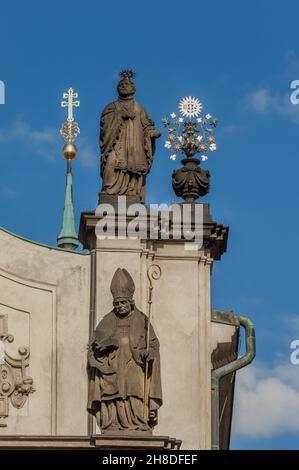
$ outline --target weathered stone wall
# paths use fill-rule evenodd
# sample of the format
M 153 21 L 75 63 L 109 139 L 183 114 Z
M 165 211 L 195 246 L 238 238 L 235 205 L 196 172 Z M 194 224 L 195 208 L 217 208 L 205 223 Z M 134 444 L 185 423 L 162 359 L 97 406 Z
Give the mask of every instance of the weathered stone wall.
M 33 378 L 36 391 L 30 395 L 24 407 L 18 410 L 10 404 L 6 427 L 0 427 L 0 435 L 31 435 L 83 435 L 87 433 L 87 418 L 86 407 L 87 399 L 86 348 L 88 341 L 89 313 L 90 256 L 47 247 L 24 240 L 0 229 L 0 315 L 8 315 L 8 332 L 14 336 L 14 341 L 10 344 L 6 342 L 5 347 L 12 356 L 18 356 L 18 347 L 24 345 L 30 347 L 30 366 L 25 373 Z
M 89 331 L 90 283 L 90 255 L 52 248 L 27 241 L 0 229 L 0 315 L 8 316 L 8 330 L 15 338 L 12 344 L 5 343 L 7 351 L 15 357 L 19 346 L 25 345 L 30 347 L 30 366 L 26 372 L 34 381 L 35 393 L 30 394 L 24 407 L 18 410 L 10 405 L 7 427 L 0 427 L 0 435 L 88 435 L 86 355 Z M 182 449 L 209 449 L 211 445 L 211 353 L 221 341 L 230 340 L 231 334 L 230 328 L 224 333 L 223 325 L 211 326 L 210 281 L 212 259 L 202 251 L 190 251 L 185 249 L 184 243 L 169 241 L 144 241 L 138 240 L 97 240 L 96 253 L 96 309 L 93 328 L 112 307 L 110 284 L 116 268 L 126 268 L 133 277 L 136 288 L 135 302 L 138 308 L 147 313 L 148 280 L 147 269 L 154 262 L 161 267 L 162 277 L 154 283 L 152 323 L 160 342 L 161 370 L 164 403 L 159 412 L 159 422 L 153 434 L 174 437 L 183 441 Z M 100 432 L 93 421 L 93 432 Z

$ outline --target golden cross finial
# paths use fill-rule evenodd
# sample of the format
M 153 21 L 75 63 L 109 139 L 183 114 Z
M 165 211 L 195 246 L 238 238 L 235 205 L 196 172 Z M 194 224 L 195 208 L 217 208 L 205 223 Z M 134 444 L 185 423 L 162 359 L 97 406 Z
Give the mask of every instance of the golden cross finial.
M 77 136 L 80 132 L 79 124 L 75 122 L 73 116 L 73 107 L 80 107 L 80 101 L 76 100 L 79 94 L 74 92 L 73 88 L 69 88 L 67 93 L 63 93 L 63 98 L 67 101 L 61 101 L 61 107 L 68 107 L 68 115 L 67 122 L 64 123 L 60 131 L 61 134 L 68 143 L 72 143 Z
M 67 93 L 63 93 L 63 98 L 68 100 L 66 101 L 62 101 L 61 103 L 61 107 L 68 107 L 68 122 L 70 122 L 74 120 L 73 117 L 73 107 L 79 107 L 80 105 L 80 101 L 74 101 L 72 100 L 78 98 L 78 93 L 74 93 L 74 90 L 71 88 L 69 88 Z

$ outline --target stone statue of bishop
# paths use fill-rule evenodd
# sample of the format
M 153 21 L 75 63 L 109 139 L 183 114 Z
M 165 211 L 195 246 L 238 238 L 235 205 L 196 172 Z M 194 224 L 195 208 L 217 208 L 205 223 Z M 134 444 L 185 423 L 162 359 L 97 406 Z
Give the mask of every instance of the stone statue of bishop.
M 90 344 L 88 357 L 89 389 L 88 411 L 96 417 L 98 425 L 104 434 L 145 434 L 150 435 L 152 429 L 157 423 L 157 412 L 162 403 L 162 396 L 160 372 L 159 342 L 151 325 L 148 325 L 148 318 L 136 308 L 133 298 L 135 287 L 134 282 L 127 270 L 118 268 L 115 273 L 111 283 L 111 291 L 113 298 L 113 310 L 104 317 L 97 326 Z M 145 378 L 146 363 L 148 363 L 148 377 Z M 149 350 L 146 342 L 149 327 Z

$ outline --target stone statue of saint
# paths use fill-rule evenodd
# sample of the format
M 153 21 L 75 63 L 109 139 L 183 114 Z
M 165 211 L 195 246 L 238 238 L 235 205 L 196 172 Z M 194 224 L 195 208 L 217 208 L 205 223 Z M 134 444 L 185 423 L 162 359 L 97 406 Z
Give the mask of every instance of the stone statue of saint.
M 131 71 L 124 71 L 119 74 L 123 77 L 118 84 L 118 100 L 107 105 L 102 112 L 100 122 L 101 173 L 103 180 L 100 201 L 104 200 L 103 195 L 120 195 L 133 196 L 134 202 L 144 202 L 146 177 L 150 170 L 152 164 L 155 148 L 155 139 L 161 136 L 161 133 L 155 130 L 154 123 L 140 104 L 134 100 L 136 88 L 132 79 L 135 73 Z
M 89 387 L 88 411 L 95 416 L 102 433 L 117 434 L 151 434 L 151 430 L 157 423 L 157 411 L 162 403 L 160 368 L 159 343 L 151 324 L 149 326 L 149 350 L 147 350 L 146 343 L 148 331 L 148 324 L 147 317 L 135 307 L 133 297 L 135 286 L 133 280 L 127 270 L 118 268 L 115 273 L 111 283 L 111 288 L 114 309 L 104 317 L 97 326 L 89 346 L 88 361 Z M 148 362 L 148 374 L 145 378 L 146 362 Z

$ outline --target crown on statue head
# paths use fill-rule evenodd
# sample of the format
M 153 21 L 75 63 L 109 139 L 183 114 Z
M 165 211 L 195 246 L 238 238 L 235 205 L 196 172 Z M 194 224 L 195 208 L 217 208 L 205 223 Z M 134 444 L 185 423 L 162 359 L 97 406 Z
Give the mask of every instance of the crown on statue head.
M 125 79 L 130 80 L 134 78 L 135 78 L 136 74 L 133 70 L 127 69 L 123 70 L 119 73 L 119 74 L 122 79 Z

